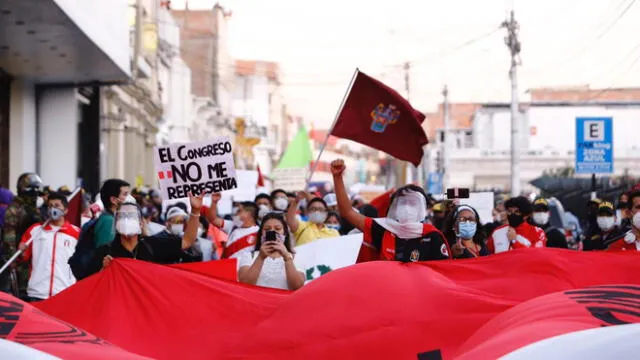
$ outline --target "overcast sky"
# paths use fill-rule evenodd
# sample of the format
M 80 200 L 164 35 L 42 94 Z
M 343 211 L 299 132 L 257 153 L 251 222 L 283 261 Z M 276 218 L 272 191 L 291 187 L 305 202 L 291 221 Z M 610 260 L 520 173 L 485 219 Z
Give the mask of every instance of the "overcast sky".
M 401 63 L 411 61 L 411 103 L 424 112 L 432 111 L 441 100 L 440 92 L 445 82 L 449 87 L 451 101 L 477 102 L 510 100 L 510 90 L 508 78 L 509 54 L 504 42 L 505 29 L 495 31 L 513 6 L 521 26 L 522 66 L 518 69 L 521 94 L 530 87 L 589 84 L 593 87 L 640 86 L 640 0 L 636 5 L 635 0 L 399 0 L 391 1 L 371 0 L 226 0 L 219 3 L 233 12 L 229 25 L 232 57 L 271 60 L 281 63 L 287 100 L 293 112 L 320 127 L 328 127 L 332 121 L 353 71 L 357 67 L 400 91 L 404 89 Z M 190 9 L 212 8 L 214 0 L 189 0 Z M 173 8 L 183 8 L 185 0 L 173 0 Z M 460 45 L 477 38 L 482 39 L 460 49 Z

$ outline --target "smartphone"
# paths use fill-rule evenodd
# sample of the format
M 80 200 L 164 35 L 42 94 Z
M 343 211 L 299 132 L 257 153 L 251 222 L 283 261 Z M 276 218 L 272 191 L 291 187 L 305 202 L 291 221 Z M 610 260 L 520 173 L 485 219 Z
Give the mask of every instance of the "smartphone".
M 470 198 L 470 192 L 468 188 L 449 188 L 451 189 L 447 189 L 447 199 L 465 199 Z
M 277 241 L 277 238 L 276 231 L 267 231 L 265 235 L 265 240 L 266 242 L 271 241 Z

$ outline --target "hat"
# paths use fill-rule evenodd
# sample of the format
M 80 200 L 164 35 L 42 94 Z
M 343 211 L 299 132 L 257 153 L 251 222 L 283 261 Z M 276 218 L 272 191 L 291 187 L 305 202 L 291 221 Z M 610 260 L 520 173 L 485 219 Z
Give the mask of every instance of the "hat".
M 327 206 L 337 206 L 337 198 L 335 193 L 328 193 L 328 194 L 324 196 L 323 200 L 324 200 Z
M 149 194 L 149 196 L 153 198 L 154 197 L 160 197 L 161 195 L 159 191 L 155 189 L 152 189 Z
M 544 198 L 537 198 L 533 203 L 533 208 L 534 212 L 550 211 L 549 210 L 549 206 L 548 201 Z
M 435 212 L 444 212 L 444 206 L 442 202 L 435 203 L 432 209 Z
M 598 208 L 598 214 L 606 214 L 612 216 L 615 214 L 615 210 L 613 205 L 612 203 L 607 201 L 602 201 L 604 202 L 601 202 Z
M 179 207 L 175 206 L 177 207 L 173 207 L 167 212 L 166 219 L 168 220 L 172 218 L 177 216 L 186 217 L 189 215 L 183 210 Z

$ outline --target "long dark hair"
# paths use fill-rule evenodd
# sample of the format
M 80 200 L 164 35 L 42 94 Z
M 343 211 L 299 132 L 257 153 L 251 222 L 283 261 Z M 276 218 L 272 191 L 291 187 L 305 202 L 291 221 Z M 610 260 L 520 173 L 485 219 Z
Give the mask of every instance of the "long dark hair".
M 293 253 L 290 242 L 290 232 L 286 221 L 283 215 L 279 213 L 272 212 L 265 215 L 261 222 L 257 235 L 257 239 L 254 251 L 259 251 L 262 243 L 262 237 L 264 224 L 268 221 L 272 219 L 276 219 L 282 224 L 284 232 L 285 239 L 284 240 L 284 244 L 287 250 L 291 253 Z
M 485 246 L 485 241 L 486 235 L 483 227 L 480 221 L 480 216 L 476 209 L 471 206 L 467 205 L 459 205 L 452 211 L 448 213 L 444 221 L 443 230 L 443 234 L 451 246 L 457 241 L 457 236 L 454 228 L 456 223 L 459 212 L 463 210 L 467 210 L 471 209 L 476 219 L 477 225 L 477 229 L 475 234 L 473 238 L 473 242 L 481 246 Z

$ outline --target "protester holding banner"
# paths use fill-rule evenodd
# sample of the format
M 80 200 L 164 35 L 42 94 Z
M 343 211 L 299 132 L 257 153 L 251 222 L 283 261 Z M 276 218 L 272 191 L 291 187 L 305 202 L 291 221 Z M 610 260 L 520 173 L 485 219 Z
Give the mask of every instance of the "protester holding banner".
M 498 253 L 508 251 L 515 249 L 533 247 L 539 248 L 546 246 L 547 237 L 543 229 L 530 224 L 529 221 L 533 212 L 533 207 L 530 201 L 526 197 L 521 196 L 511 198 L 505 202 L 505 207 L 507 211 L 507 218 L 508 224 L 497 228 L 490 237 L 487 243 L 490 253 Z
M 323 238 L 328 238 L 339 237 L 340 233 L 336 230 L 328 227 L 325 225 L 328 215 L 328 210 L 325 201 L 321 198 L 313 198 L 307 202 L 306 213 L 308 221 L 304 221 L 298 220 L 296 211 L 300 202 L 307 199 L 308 195 L 304 192 L 299 192 L 296 198 L 291 200 L 286 216 L 287 222 L 294 235 L 297 247 Z
M 225 220 L 217 216 L 217 211 L 218 203 L 221 198 L 221 193 L 215 193 L 211 195 L 211 206 L 207 215 L 207 219 L 210 223 L 224 231 L 228 235 L 228 239 L 224 247 L 222 258 L 236 258 L 244 252 L 250 253 L 254 247 L 259 227 L 257 226 L 258 214 L 258 210 L 256 204 L 252 202 L 241 202 L 233 216 L 233 221 Z
M 143 224 L 140 208 L 136 203 L 126 202 L 120 205 L 115 214 L 116 237 L 110 245 L 106 245 L 96 250 L 96 254 L 93 260 L 93 266 L 98 269 L 108 267 L 114 258 L 129 258 L 164 264 L 178 262 L 183 255 L 183 251 L 192 247 L 196 241 L 198 229 L 200 225 L 200 211 L 204 194 L 197 196 L 189 195 L 191 210 L 183 237 L 164 238 L 156 236 L 141 236 Z
M 389 210 L 385 218 L 372 218 L 364 216 L 352 208 L 342 176 L 346 168 L 343 160 L 339 159 L 331 162 L 335 191 L 341 216 L 364 233 L 364 246 L 376 248 L 379 260 L 397 260 L 405 262 L 446 259 L 450 258 L 450 251 L 449 246 L 441 232 L 432 225 L 424 223 L 427 207 L 427 196 L 422 188 L 414 185 L 407 185 L 398 189 L 392 196 Z
M 613 251 L 640 251 L 640 192 L 634 191 L 628 195 L 628 208 L 630 219 L 630 227 L 623 238 L 614 242 L 609 246 L 608 250 Z
M 484 233 L 480 230 L 481 224 L 479 214 L 473 207 L 466 205 L 460 205 L 455 209 L 450 218 L 453 219 L 451 229 L 446 229 L 445 234 L 448 240 L 449 238 L 448 234 L 452 234 L 454 239 L 454 243 L 451 247 L 453 258 L 472 258 L 490 255 L 485 244 L 485 238 Z
M 260 226 L 258 239 L 252 252 L 243 252 L 238 258 L 238 277 L 240 282 L 248 284 L 286 290 L 296 290 L 304 286 L 305 278 L 304 271 L 295 267 L 290 241 L 290 232 L 284 218 L 281 214 L 271 213 L 265 216 Z
M 66 196 L 61 193 L 50 193 L 48 201 L 48 224 L 38 223 L 30 227 L 23 235 L 20 244 L 20 249 L 24 250 L 21 260 L 30 264 L 30 274 L 27 289 L 27 301 L 38 301 L 47 299 L 74 284 L 76 280 L 71 271 L 68 261 L 75 251 L 80 232 L 79 228 L 65 219 L 68 209 L 68 201 Z M 27 247 L 26 244 L 33 238 Z

